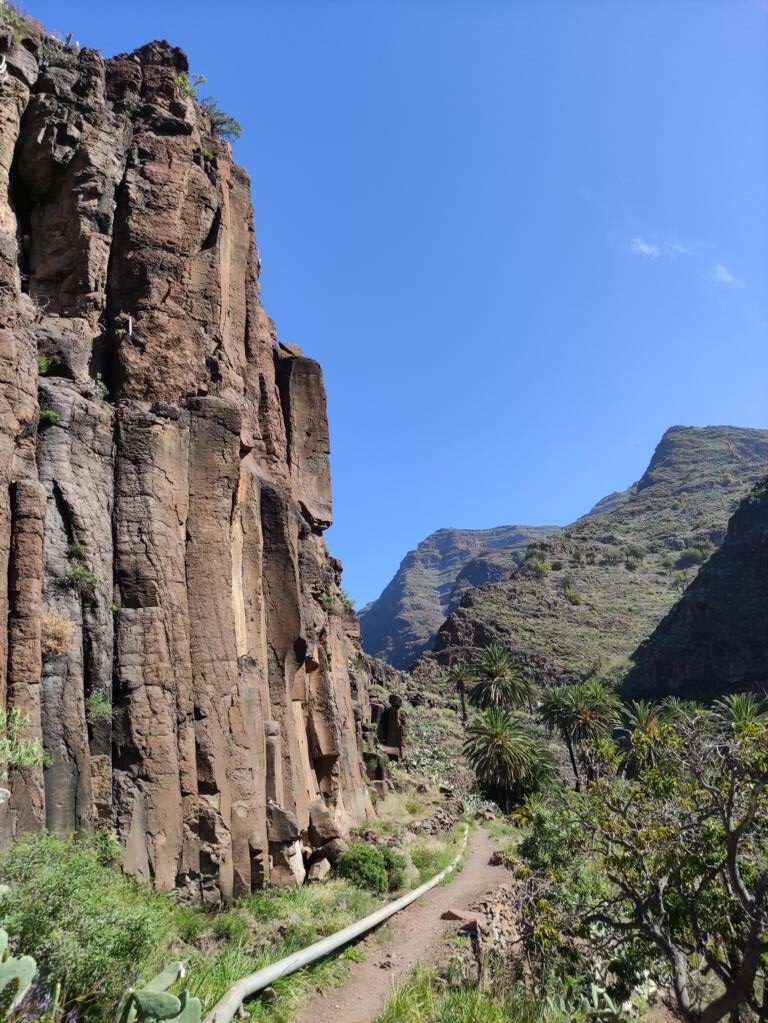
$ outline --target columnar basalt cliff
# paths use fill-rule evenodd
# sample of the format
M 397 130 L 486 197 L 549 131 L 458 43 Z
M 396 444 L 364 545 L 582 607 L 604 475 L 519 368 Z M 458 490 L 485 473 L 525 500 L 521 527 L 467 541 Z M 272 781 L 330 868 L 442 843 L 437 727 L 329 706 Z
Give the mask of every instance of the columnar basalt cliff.
M 322 534 L 331 521 L 328 433 L 321 368 L 294 346 L 280 344 L 258 297 L 258 265 L 248 181 L 200 107 L 179 85 L 188 65 L 184 53 L 160 41 L 107 60 L 91 49 L 74 52 L 31 24 L 21 40 L 0 29 L 9 74 L 0 87 L 0 602 L 9 627 L 0 631 L 0 683 L 5 704 L 25 710 L 48 755 L 49 765 L 11 777 L 14 828 L 70 830 L 113 824 L 124 846 L 127 870 L 164 888 L 187 886 L 209 902 L 246 893 L 266 880 L 301 879 L 308 832 L 334 838 L 370 808 L 358 745 L 360 725 L 368 713 L 366 692 L 347 667 L 360 648 L 357 620 L 337 599 L 341 565 L 328 555 Z

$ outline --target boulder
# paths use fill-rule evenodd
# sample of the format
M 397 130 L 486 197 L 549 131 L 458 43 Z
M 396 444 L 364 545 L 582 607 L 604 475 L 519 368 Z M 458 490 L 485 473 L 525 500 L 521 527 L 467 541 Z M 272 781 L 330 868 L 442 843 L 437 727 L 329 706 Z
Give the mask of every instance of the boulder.
M 331 862 L 324 857 L 312 863 L 307 874 L 307 880 L 310 882 L 323 880 L 328 876 L 331 871 Z
M 309 839 L 313 847 L 322 846 L 331 841 L 342 836 L 342 829 L 338 822 L 323 800 L 321 799 L 313 802 L 309 809 L 310 822 L 309 827 Z

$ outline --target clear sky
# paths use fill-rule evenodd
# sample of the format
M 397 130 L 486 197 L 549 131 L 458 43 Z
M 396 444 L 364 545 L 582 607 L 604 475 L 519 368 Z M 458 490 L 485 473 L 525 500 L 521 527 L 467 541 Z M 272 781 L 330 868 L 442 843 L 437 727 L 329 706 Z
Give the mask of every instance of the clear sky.
M 328 544 L 345 563 L 345 586 L 360 605 L 378 594 L 408 549 L 437 527 L 488 527 L 508 523 L 566 523 L 641 474 L 663 430 L 672 424 L 768 426 L 768 101 L 768 0 L 174 0 L 27 0 L 27 9 L 51 26 L 111 55 L 161 36 L 183 47 L 221 105 L 244 124 L 234 153 L 252 176 L 264 301 L 284 340 L 298 343 L 324 366 L 329 397 L 335 513 Z

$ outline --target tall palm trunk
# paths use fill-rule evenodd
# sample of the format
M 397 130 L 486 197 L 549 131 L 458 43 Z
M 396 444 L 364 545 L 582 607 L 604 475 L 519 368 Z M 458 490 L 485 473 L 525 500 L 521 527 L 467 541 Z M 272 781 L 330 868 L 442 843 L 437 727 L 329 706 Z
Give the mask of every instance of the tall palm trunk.
M 468 719 L 467 714 L 465 694 L 465 686 L 464 682 L 459 682 L 457 687 L 459 692 L 460 702 L 461 706 L 462 722 L 466 725 Z
M 578 793 L 582 791 L 582 781 L 574 746 L 572 736 L 569 731 L 564 731 L 563 737 L 566 744 L 575 778 L 575 789 Z

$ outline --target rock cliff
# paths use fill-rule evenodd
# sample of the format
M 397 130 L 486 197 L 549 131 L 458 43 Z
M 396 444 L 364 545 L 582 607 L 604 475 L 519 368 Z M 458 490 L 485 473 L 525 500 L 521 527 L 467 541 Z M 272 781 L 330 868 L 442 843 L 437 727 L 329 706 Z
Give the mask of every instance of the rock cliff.
M 768 483 L 766 478 L 744 499 L 730 520 L 725 540 L 700 571 L 672 609 L 633 656 L 634 663 L 626 679 L 625 690 L 631 696 L 657 697 L 672 694 L 690 698 L 709 699 L 727 692 L 768 690 Z
M 433 675 L 435 661 L 444 664 L 471 657 L 473 649 L 497 640 L 507 645 L 540 683 L 576 681 L 592 673 L 624 674 L 631 654 L 667 614 L 725 536 L 729 518 L 745 493 L 764 475 L 768 459 L 768 431 L 723 427 L 690 428 L 674 426 L 664 434 L 643 477 L 626 492 L 609 496 L 589 514 L 549 539 L 530 544 L 523 564 L 509 580 L 472 589 L 439 630 L 433 654 L 424 656 L 416 674 Z
M 0 85 L 0 565 L 0 607 L 8 628 L 0 630 L 0 694 L 8 707 L 23 708 L 48 755 L 48 767 L 18 773 L 10 780 L 15 828 L 69 831 L 113 824 L 125 849 L 126 869 L 164 889 L 184 885 L 208 902 L 244 894 L 268 879 L 299 878 L 312 809 L 339 833 L 370 808 L 358 747 L 359 722 L 367 715 L 367 694 L 348 664 L 360 651 L 357 620 L 337 598 L 341 568 L 328 554 L 322 535 L 331 520 L 328 431 L 321 368 L 294 346 L 280 344 L 258 297 L 258 267 L 248 178 L 184 84 L 187 62 L 183 52 L 161 41 L 106 60 L 94 49 L 73 50 L 27 20 L 21 30 L 0 26 L 0 48 L 9 72 Z
M 441 529 L 429 536 L 405 556 L 395 575 L 377 599 L 361 610 L 360 620 L 365 650 L 373 656 L 382 658 L 398 668 L 406 669 L 425 651 L 430 649 L 439 628 L 449 613 L 457 606 L 468 587 L 506 578 L 520 562 L 529 543 L 558 531 L 556 526 L 538 527 L 513 525 L 484 530 Z

